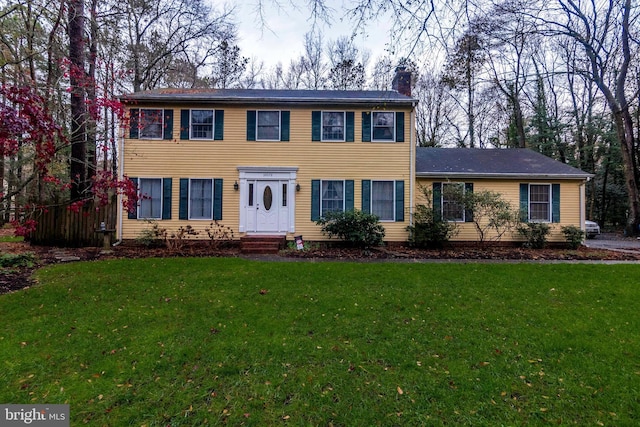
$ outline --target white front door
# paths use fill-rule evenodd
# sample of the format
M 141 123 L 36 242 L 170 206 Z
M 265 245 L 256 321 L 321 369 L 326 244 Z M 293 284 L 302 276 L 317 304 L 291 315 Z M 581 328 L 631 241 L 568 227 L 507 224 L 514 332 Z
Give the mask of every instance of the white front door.
M 284 180 L 249 180 L 247 183 L 247 190 L 246 194 L 247 200 L 246 208 L 247 228 L 247 232 L 266 233 L 275 233 L 286 232 L 289 224 L 289 182 Z
M 280 186 L 278 181 L 257 181 L 255 188 L 256 188 L 256 231 L 261 232 L 275 232 L 279 231 L 279 215 L 281 214 L 282 194 L 280 190 Z
M 239 167 L 240 215 L 239 231 L 258 234 L 280 234 L 291 233 L 295 231 L 295 192 L 297 167 Z

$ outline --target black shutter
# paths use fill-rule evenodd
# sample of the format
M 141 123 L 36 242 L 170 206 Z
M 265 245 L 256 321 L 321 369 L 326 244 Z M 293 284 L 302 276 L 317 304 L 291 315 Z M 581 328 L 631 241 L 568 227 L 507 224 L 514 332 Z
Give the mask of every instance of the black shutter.
M 362 142 L 371 142 L 371 113 L 369 112 L 362 112 Z
M 179 187 L 179 220 L 188 220 L 188 214 L 189 192 L 189 178 L 180 178 Z
M 188 140 L 190 135 L 190 110 L 186 110 L 182 109 L 180 113 L 180 140 Z
M 281 111 L 280 116 L 281 114 L 281 141 L 289 141 L 290 139 L 290 111 Z
M 396 142 L 404 142 L 404 134 L 405 126 L 404 119 L 405 115 L 404 112 L 396 112 L 395 116 L 396 118 L 396 139 L 395 137 Z
M 322 115 L 321 111 L 312 111 L 312 141 L 321 141 L 321 115 Z
M 354 142 L 354 141 L 355 117 L 354 119 L 355 113 L 353 112 L 346 112 L 346 139 L 345 137 L 346 142 Z
M 215 120 L 214 129 L 214 140 L 224 140 L 224 110 L 215 110 L 214 115 Z
M 129 135 L 130 140 L 131 139 L 138 139 L 139 137 L 139 109 L 135 108 L 137 109 L 130 109 Z
M 140 202 L 136 202 L 136 203 L 133 207 L 133 211 L 128 211 L 128 219 L 137 219 L 137 213 L 138 203 Z M 136 189 L 136 192 L 139 197 L 139 192 L 138 187 L 139 189 L 138 178 L 136 177 L 129 177 L 128 179 L 133 183 Z
M 395 222 L 404 222 L 404 180 L 399 180 L 395 182 Z
M 256 111 L 254 110 L 248 110 L 247 113 L 247 140 L 250 141 L 255 141 L 256 139 Z
M 163 110 L 164 118 L 164 128 L 163 139 L 168 140 L 174 139 L 173 138 L 173 119 L 174 115 L 172 109 L 166 109 L 168 110 Z
M 465 222 L 472 222 L 474 221 L 473 214 L 473 210 L 471 209 L 465 209 Z M 465 193 L 473 193 L 474 184 L 472 183 L 465 183 Z

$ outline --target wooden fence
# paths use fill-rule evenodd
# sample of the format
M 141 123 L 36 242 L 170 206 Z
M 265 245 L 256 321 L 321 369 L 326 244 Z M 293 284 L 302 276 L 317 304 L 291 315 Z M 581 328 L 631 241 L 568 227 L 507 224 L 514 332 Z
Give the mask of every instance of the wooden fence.
M 52 207 L 42 212 L 34 218 L 37 222 L 36 230 L 30 236 L 31 243 L 37 245 L 44 245 L 73 247 L 102 246 L 103 240 L 103 234 L 99 232 L 102 222 L 106 223 L 104 228 L 112 230 L 116 228 L 117 214 L 117 204 L 115 201 L 96 210 L 95 202 L 86 203 L 77 213 L 65 206 Z

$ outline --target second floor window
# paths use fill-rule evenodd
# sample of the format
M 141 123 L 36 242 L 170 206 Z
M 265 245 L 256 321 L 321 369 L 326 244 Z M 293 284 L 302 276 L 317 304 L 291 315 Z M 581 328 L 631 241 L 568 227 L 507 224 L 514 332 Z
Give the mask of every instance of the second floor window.
M 257 131 L 257 140 L 276 141 L 280 141 L 280 111 L 258 111 L 256 119 Z
M 139 138 L 144 139 L 163 139 L 164 126 L 163 125 L 163 109 L 140 109 L 139 126 Z
M 345 141 L 345 112 L 322 112 L 322 141 Z
M 214 123 L 214 110 L 191 110 L 191 131 L 190 135 L 192 139 L 213 139 Z
M 395 112 L 372 112 L 372 141 L 395 141 Z

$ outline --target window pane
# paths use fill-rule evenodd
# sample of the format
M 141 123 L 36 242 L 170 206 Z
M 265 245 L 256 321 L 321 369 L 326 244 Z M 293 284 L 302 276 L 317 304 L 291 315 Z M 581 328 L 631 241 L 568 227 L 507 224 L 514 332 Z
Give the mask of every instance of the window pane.
M 529 217 L 531 221 L 537 221 L 548 222 L 551 220 L 550 215 L 550 185 L 529 185 L 529 198 L 530 202 Z
M 321 201 L 322 205 L 321 212 L 322 215 L 330 211 L 344 211 L 344 181 L 322 181 L 322 194 Z
M 344 141 L 344 122 L 345 112 L 323 112 L 322 115 L 323 124 L 322 125 L 322 140 L 331 140 Z
M 213 130 L 214 114 L 213 110 L 191 110 L 191 138 L 198 139 L 213 139 Z
M 142 139 L 163 139 L 163 109 L 140 109 L 140 122 L 139 124 L 140 128 L 139 137 Z
M 212 179 L 192 179 L 190 182 L 190 190 L 189 194 L 190 200 L 190 219 L 212 219 Z
M 374 181 L 372 184 L 372 193 L 371 197 L 372 213 L 378 216 L 382 220 L 394 220 L 395 209 L 394 190 L 394 181 Z
M 392 112 L 373 112 L 372 124 L 373 132 L 373 141 L 395 141 L 394 132 L 395 126 L 394 124 L 395 114 Z
M 464 213 L 464 206 L 461 202 L 461 199 L 464 193 L 464 185 L 461 183 L 454 183 L 452 184 L 444 183 L 442 190 L 442 216 L 445 221 L 459 221 L 461 222 L 465 220 Z
M 140 201 L 139 218 L 158 219 L 162 217 L 162 179 L 145 179 L 141 178 L 139 181 Z
M 257 111 L 257 140 L 273 140 L 280 141 L 280 111 Z

